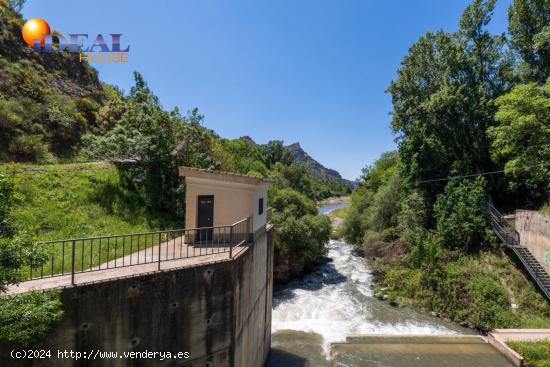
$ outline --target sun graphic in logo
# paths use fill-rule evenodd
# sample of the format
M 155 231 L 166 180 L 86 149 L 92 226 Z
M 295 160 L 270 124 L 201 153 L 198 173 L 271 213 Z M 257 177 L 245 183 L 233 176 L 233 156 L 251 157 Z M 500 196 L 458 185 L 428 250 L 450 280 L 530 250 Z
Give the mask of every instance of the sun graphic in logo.
M 25 42 L 30 46 L 34 46 L 34 40 L 39 40 L 42 46 L 44 46 L 44 35 L 50 34 L 51 30 L 49 24 L 45 20 L 38 18 L 32 18 L 27 21 L 22 28 L 22 35 Z

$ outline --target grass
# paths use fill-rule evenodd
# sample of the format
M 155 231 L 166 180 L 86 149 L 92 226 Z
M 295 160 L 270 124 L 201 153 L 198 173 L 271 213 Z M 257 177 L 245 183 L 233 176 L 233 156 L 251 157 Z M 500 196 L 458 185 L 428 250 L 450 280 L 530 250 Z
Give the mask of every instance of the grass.
M 344 208 L 339 208 L 332 211 L 329 214 L 338 218 L 343 219 L 345 218 L 348 211 L 349 207 L 342 207 Z
M 0 165 L 0 172 L 8 174 L 14 180 L 15 196 L 15 205 L 12 214 L 17 226 L 31 235 L 36 240 L 54 240 L 81 237 L 153 231 L 163 228 L 174 228 L 175 223 L 150 216 L 138 195 L 122 188 L 115 168 L 107 163 L 84 163 L 78 164 L 35 165 L 13 164 Z M 179 227 L 183 226 L 183 219 Z
M 539 209 L 541 212 L 546 214 L 550 214 L 550 204 L 546 204 L 544 205 Z
M 176 223 L 150 215 L 138 195 L 123 188 L 115 168 L 108 163 L 86 163 L 45 165 L 13 164 L 0 164 L 0 172 L 9 175 L 14 182 L 15 194 L 15 203 L 12 213 L 16 225 L 35 241 L 56 240 L 118 234 L 126 234 L 155 231 L 161 229 L 183 228 L 183 221 Z M 129 246 L 129 243 L 112 242 L 94 243 L 95 256 L 91 251 L 90 241 L 83 243 L 77 242 L 75 268 L 86 268 L 121 256 L 123 246 Z M 52 273 L 52 264 L 55 272 L 70 271 L 70 265 L 66 262 L 71 260 L 72 242 L 45 246 L 48 254 L 55 254 L 55 261 L 48 261 L 44 274 Z M 159 243 L 155 235 L 146 239 L 142 238 L 138 241 L 141 249 Z M 100 245 L 103 258 L 98 257 Z M 137 243 L 133 241 L 132 245 L 135 252 Z
M 507 343 L 508 345 L 522 356 L 524 357 L 524 367 L 550 367 L 550 340 L 542 340 L 540 341 L 511 341 Z

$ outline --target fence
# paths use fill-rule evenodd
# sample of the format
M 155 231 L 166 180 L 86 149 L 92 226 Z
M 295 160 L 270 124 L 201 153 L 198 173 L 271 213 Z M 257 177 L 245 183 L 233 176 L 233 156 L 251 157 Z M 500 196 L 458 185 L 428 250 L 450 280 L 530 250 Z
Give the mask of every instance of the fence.
M 38 267 L 26 267 L 21 270 L 22 280 L 27 280 L 66 275 L 70 274 L 74 285 L 74 274 L 124 267 L 154 263 L 158 263 L 158 269 L 162 261 L 169 261 L 221 253 L 228 253 L 232 258 L 234 247 L 250 241 L 252 229 L 251 218 L 247 218 L 230 225 L 217 226 L 191 229 L 181 229 L 130 234 L 105 236 L 49 241 L 39 243 L 48 260 Z
M 511 247 L 515 246 L 519 246 L 519 235 L 504 218 L 502 214 L 495 208 L 490 199 L 486 203 L 486 212 L 488 216 L 489 222 L 496 235 L 503 241 L 505 245 Z

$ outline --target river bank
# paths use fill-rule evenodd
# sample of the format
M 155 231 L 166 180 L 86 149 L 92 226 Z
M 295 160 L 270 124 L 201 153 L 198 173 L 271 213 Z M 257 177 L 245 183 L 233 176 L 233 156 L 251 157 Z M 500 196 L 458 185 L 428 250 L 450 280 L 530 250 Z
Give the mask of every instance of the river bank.
M 326 205 L 339 204 L 345 204 L 349 205 L 350 200 L 350 196 L 335 196 L 337 197 L 332 197 L 319 201 L 317 204 L 319 208 L 324 208 L 328 206 Z
M 356 255 L 353 246 L 343 241 L 330 240 L 328 256 L 331 260 L 303 278 L 275 288 L 273 302 L 272 326 L 273 338 L 272 346 L 307 359 L 313 366 L 330 366 L 328 359 L 331 342 L 344 341 L 347 336 L 354 334 L 426 335 L 459 335 L 472 334 L 476 332 L 409 307 L 396 308 L 374 296 L 374 279 L 365 259 Z
M 397 308 L 376 298 L 373 291 L 375 287 L 374 277 L 365 259 L 357 254 L 353 246 L 341 240 L 331 240 L 328 245 L 328 252 L 327 256 L 330 260 L 312 272 L 285 284 L 276 286 L 274 290 L 272 324 L 272 344 L 273 348 L 287 352 L 306 360 L 313 366 L 330 366 L 328 357 L 331 342 L 344 341 L 347 336 L 354 334 L 425 335 L 457 335 L 474 334 L 475 332 L 459 325 L 433 316 L 427 313 L 408 307 Z M 329 208 L 325 207 L 319 210 L 330 213 Z
M 274 285 L 282 285 L 296 279 L 300 279 L 319 268 L 329 260 L 326 256 L 322 256 L 314 260 L 303 263 L 289 261 L 289 259 L 280 257 L 276 257 L 273 271 L 274 281 Z M 332 197 L 324 200 L 317 203 L 318 213 L 328 215 L 332 225 L 333 231 L 341 224 L 342 220 L 330 214 L 333 213 L 332 212 L 346 208 L 349 204 L 349 197 L 345 196 L 341 196 L 339 197 Z

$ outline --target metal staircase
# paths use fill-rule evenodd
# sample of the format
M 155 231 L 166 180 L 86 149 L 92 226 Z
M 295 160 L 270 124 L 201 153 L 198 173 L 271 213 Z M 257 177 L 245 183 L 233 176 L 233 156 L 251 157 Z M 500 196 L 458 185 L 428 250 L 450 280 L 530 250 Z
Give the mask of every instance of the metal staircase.
M 496 235 L 503 241 L 504 245 L 512 250 L 517 256 L 524 267 L 546 297 L 550 302 L 550 277 L 545 270 L 527 248 L 521 246 L 519 233 L 513 229 L 511 225 L 504 219 L 502 215 L 494 206 L 490 199 L 487 203 L 487 214 L 491 226 Z

